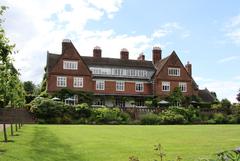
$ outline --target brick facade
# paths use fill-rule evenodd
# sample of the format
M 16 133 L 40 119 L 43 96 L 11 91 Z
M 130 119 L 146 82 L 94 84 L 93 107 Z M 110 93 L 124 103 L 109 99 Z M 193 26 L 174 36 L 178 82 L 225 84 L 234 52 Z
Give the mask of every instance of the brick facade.
M 120 59 L 106 58 L 102 58 L 102 52 L 99 47 L 95 47 L 93 51 L 93 57 L 87 57 L 81 56 L 69 39 L 62 42 L 62 54 L 60 55 L 52 54 L 48 53 L 47 64 L 47 92 L 52 93 L 58 91 L 64 87 L 57 87 L 57 77 L 66 77 L 66 88 L 77 91 L 79 90 L 83 91 L 92 92 L 96 95 L 110 95 L 119 97 L 120 96 L 124 97 L 127 96 L 144 98 L 145 97 L 154 96 L 161 97 L 169 95 L 171 91 L 173 91 L 175 87 L 178 87 L 180 82 L 186 83 L 186 92 L 182 93 L 187 96 L 197 95 L 198 88 L 192 77 L 192 67 L 190 63 L 184 66 L 174 51 L 171 55 L 166 58 L 162 59 L 161 49 L 157 47 L 153 48 L 153 60 L 149 61 L 145 60 L 145 57 L 142 53 L 137 60 L 129 60 L 129 54 L 126 49 L 122 49 L 120 53 Z M 63 61 L 73 61 L 77 62 L 77 69 L 63 69 Z M 83 86 L 77 88 L 73 86 L 73 81 L 74 77 L 79 77 L 83 78 Z M 168 68 L 178 68 L 180 71 L 180 76 L 169 76 Z M 96 80 L 104 80 L 105 84 L 104 90 L 96 90 Z M 124 91 L 116 91 L 116 81 L 120 81 L 124 82 Z M 143 91 L 140 92 L 136 91 L 136 82 L 141 82 L 144 84 Z M 162 82 L 170 82 L 170 91 L 163 91 Z M 117 73 L 117 77 L 113 75 Z
M 116 80 L 105 80 L 105 90 L 96 90 L 96 81 L 93 81 L 93 85 L 94 93 L 97 94 L 115 95 L 128 95 L 135 96 L 133 95 L 140 96 L 151 96 L 153 94 L 152 91 L 152 84 L 147 82 L 143 82 L 144 84 L 144 88 L 143 92 L 137 92 L 135 89 L 135 82 L 133 81 L 124 81 L 125 85 L 125 87 L 124 91 L 117 91 L 116 88 Z
M 178 57 L 174 51 L 168 58 L 165 64 L 162 68 L 155 76 L 154 80 L 155 82 L 154 87 L 156 92 L 155 93 L 156 96 L 165 96 L 169 94 L 169 92 L 162 91 L 162 82 L 170 82 L 170 91 L 172 91 L 177 87 L 179 86 L 179 82 L 187 83 L 187 91 L 182 93 L 186 96 L 198 95 L 197 94 L 197 90 L 194 89 L 193 84 L 193 79 L 191 75 L 183 65 Z M 180 70 L 180 76 L 169 76 L 168 73 L 168 68 L 179 68 Z

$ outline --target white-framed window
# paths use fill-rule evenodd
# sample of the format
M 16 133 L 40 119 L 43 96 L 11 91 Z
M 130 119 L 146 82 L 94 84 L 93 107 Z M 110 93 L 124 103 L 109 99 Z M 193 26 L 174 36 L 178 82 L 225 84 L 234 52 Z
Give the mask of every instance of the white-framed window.
M 57 87 L 67 87 L 67 77 L 63 76 L 57 76 Z
M 135 91 L 138 92 L 143 92 L 144 90 L 144 83 L 142 82 L 136 82 L 135 85 Z
M 113 76 L 122 77 L 134 77 L 149 78 L 153 75 L 154 71 L 146 70 L 129 69 L 125 68 L 111 68 L 103 67 L 105 68 L 99 67 L 90 67 L 90 69 L 92 72 L 92 74 L 97 75 Z
M 103 80 L 96 80 L 96 90 L 104 90 L 105 88 L 105 81 Z
M 180 76 L 180 68 L 168 68 L 168 75 L 171 76 Z
M 78 62 L 76 61 L 63 61 L 63 69 L 76 70 L 78 69 Z
M 125 82 L 123 81 L 116 81 L 116 91 L 124 91 L 125 89 Z
M 185 82 L 179 82 L 179 86 L 182 92 L 187 92 L 187 83 Z
M 170 91 L 170 82 L 162 82 L 162 91 Z
M 84 87 L 83 86 L 83 77 L 74 77 L 73 83 L 73 87 L 80 88 Z

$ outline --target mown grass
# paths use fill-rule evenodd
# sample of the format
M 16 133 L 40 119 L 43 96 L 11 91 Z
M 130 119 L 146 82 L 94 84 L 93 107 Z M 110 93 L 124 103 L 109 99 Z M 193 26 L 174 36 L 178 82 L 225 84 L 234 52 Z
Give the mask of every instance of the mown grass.
M 210 157 L 217 152 L 228 149 L 232 149 L 240 146 L 240 125 L 212 125 L 160 126 L 128 126 L 92 125 L 24 125 L 20 131 L 18 136 L 10 137 L 8 139 L 15 141 L 7 143 L 0 142 L 0 161 L 128 161 L 129 156 L 138 156 L 141 161 L 151 161 L 156 158 L 153 149 L 153 145 L 161 143 L 167 155 L 167 159 L 173 159 L 177 156 L 181 156 L 184 161 L 191 161 L 196 160 L 200 157 Z M 2 132 L 0 132 L 1 138 L 3 141 Z

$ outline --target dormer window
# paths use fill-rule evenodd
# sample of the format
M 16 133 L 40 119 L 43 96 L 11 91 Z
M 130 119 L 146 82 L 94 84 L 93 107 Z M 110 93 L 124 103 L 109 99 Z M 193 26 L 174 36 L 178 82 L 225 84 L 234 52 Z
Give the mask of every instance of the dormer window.
M 168 75 L 171 76 L 180 76 L 180 68 L 168 68 Z
M 78 62 L 76 61 L 63 61 L 63 69 L 73 70 L 77 70 L 78 68 Z

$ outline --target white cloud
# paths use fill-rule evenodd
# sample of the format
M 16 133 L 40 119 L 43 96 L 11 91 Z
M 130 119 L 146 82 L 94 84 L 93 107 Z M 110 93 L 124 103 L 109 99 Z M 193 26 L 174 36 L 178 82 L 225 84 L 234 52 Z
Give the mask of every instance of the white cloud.
M 229 57 L 223 58 L 217 61 L 219 63 L 224 63 L 232 61 L 237 60 L 240 58 L 239 56 L 231 56 Z
M 171 22 L 173 23 L 168 23 L 162 26 L 152 34 L 152 37 L 155 38 L 159 38 L 164 37 L 170 34 L 176 30 L 180 29 L 181 28 L 179 24 L 175 22 Z
M 176 33 L 180 35 L 180 37 L 184 39 L 185 38 L 190 37 L 190 33 L 179 24 L 180 23 L 174 22 L 170 22 L 172 23 L 167 23 L 163 25 L 151 35 L 153 36 L 151 37 L 156 38 L 160 38 L 173 34 L 171 33 Z
M 225 31 L 226 33 L 225 35 L 232 40 L 232 42 L 236 44 L 240 44 L 240 15 L 236 16 L 231 18 L 230 19 L 225 27 Z
M 234 80 L 240 80 L 240 75 L 235 77 L 234 76 Z M 239 86 L 239 88 L 240 88 L 240 87 Z
M 122 4 L 122 0 L 109 0 L 97 1 L 91 0 L 87 1 L 83 0 L 75 1 L 76 0 L 62 1 L 55 0 L 47 1 L 49 0 L 34 1 L 30 0 L 16 1 L 12 1 L 3 1 L 3 5 L 10 6 L 5 15 L 6 20 L 4 24 L 7 35 L 11 41 L 11 42 L 16 43 L 16 49 L 20 52 L 14 56 L 15 62 L 15 66 L 19 69 L 22 74 L 21 78 L 24 80 L 32 80 L 38 83 L 41 81 L 44 67 L 46 63 L 46 51 L 49 50 L 58 53 L 61 51 L 61 41 L 65 38 L 71 38 L 75 43 L 77 48 L 79 43 L 82 47 L 81 41 L 85 44 L 89 44 L 82 39 L 86 38 L 85 33 L 95 33 L 91 31 L 85 31 L 86 23 L 91 20 L 98 21 L 105 15 L 112 17 L 113 14 L 118 11 Z M 104 30 L 100 36 L 104 37 L 106 33 Z M 93 46 L 89 47 L 93 49 Z
M 240 87 L 240 82 L 233 79 L 231 80 L 226 81 L 222 80 L 217 80 L 209 78 L 205 79 L 206 78 L 196 76 L 196 77 L 193 78 L 196 80 L 200 87 L 200 89 L 208 88 L 210 92 L 211 91 L 212 91 L 216 92 L 217 96 L 220 100 L 224 98 L 225 98 L 229 99 L 232 103 L 235 102 L 237 102 L 236 97 L 238 90 Z
M 138 34 L 118 34 L 113 29 L 97 30 L 91 30 L 87 29 L 86 24 L 90 21 L 100 21 L 104 18 L 112 19 L 122 6 L 123 0 L 70 0 L 66 1 L 52 0 L 43 0 L 39 1 L 27 0 L 18 1 L 4 0 L 2 4 L 10 7 L 5 14 L 6 20 L 4 25 L 7 35 L 12 42 L 16 43 L 16 50 L 20 50 L 18 54 L 14 55 L 15 65 L 20 71 L 22 74 L 22 81 L 31 80 L 38 84 L 41 81 L 44 67 L 46 64 L 46 54 L 48 49 L 51 52 L 60 54 L 61 50 L 61 41 L 65 38 L 70 38 L 81 55 L 92 55 L 93 46 L 99 46 L 102 48 L 104 57 L 119 57 L 119 55 L 121 48 L 127 48 L 130 53 L 130 58 L 136 58 L 138 54 L 150 48 L 154 45 L 161 46 L 163 49 L 169 42 L 159 44 L 156 40 L 159 36 L 152 34 L 148 35 Z M 169 34 L 183 29 L 178 23 L 174 22 L 175 23 L 167 23 L 159 29 L 163 29 L 168 30 L 166 34 Z
M 88 2 L 96 7 L 96 8 L 101 9 L 105 11 L 106 11 L 106 12 L 108 16 L 108 18 L 112 19 L 114 17 L 114 13 L 118 11 L 122 4 L 122 0 L 101 0 L 103 1 L 97 0 L 88 0 Z

